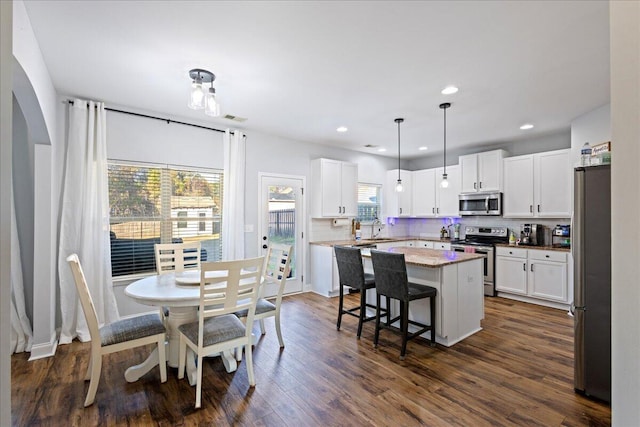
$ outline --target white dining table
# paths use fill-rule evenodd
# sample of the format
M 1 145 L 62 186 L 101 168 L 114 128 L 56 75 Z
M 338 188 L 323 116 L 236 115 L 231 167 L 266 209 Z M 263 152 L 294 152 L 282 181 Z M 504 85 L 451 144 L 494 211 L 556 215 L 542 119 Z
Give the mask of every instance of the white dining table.
M 160 275 L 149 276 L 131 283 L 125 289 L 125 294 L 137 302 L 146 305 L 162 307 L 168 307 L 169 312 L 168 319 L 167 364 L 176 369 L 179 365 L 179 349 L 180 335 L 178 326 L 198 320 L 197 311 L 199 304 L 199 294 L 200 272 L 195 270 L 176 273 L 171 272 Z M 128 368 L 125 373 L 125 379 L 129 382 L 136 381 L 160 363 L 156 347 L 146 360 L 140 364 Z M 186 374 L 191 385 L 195 385 L 196 377 L 195 355 L 187 348 Z M 226 351 L 221 355 L 226 371 L 231 373 L 237 369 L 237 363 L 232 351 Z M 216 274 L 224 274 L 220 272 L 209 272 L 212 276 Z

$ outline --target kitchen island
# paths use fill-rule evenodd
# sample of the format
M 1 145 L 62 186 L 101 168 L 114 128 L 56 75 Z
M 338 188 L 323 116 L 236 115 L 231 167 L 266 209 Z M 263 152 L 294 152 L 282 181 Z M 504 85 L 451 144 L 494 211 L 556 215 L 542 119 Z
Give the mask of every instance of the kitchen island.
M 481 321 L 484 317 L 484 292 L 482 255 L 470 253 L 406 247 L 390 247 L 385 251 L 405 254 L 409 282 L 435 287 L 438 292 L 436 299 L 436 343 L 449 347 L 481 330 Z M 413 300 L 409 305 L 409 319 L 428 324 L 430 320 L 429 300 Z M 362 249 L 365 272 L 373 272 L 369 250 Z M 375 304 L 376 294 L 372 289 L 367 295 L 367 303 Z M 394 301 L 391 308 L 392 316 L 396 316 L 399 311 L 399 302 Z M 425 334 L 425 338 L 430 338 Z

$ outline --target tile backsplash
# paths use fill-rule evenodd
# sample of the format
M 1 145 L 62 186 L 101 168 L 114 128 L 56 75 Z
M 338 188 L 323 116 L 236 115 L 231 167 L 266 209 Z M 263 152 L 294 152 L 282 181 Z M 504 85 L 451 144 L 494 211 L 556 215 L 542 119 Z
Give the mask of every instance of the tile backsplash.
M 464 226 L 504 226 L 514 231 L 518 239 L 521 224 L 528 223 L 535 223 L 544 225 L 549 231 L 546 236 L 550 236 L 550 231 L 558 224 L 570 224 L 570 218 L 550 219 L 529 218 L 525 219 L 517 219 L 494 217 L 470 216 L 472 217 L 427 219 L 423 218 L 388 218 L 378 237 L 399 237 L 410 236 L 434 238 L 439 238 L 441 227 L 456 223 L 461 223 L 461 234 L 460 238 L 464 238 Z M 312 218 L 309 230 L 309 241 L 320 241 L 343 240 L 352 238 L 350 225 L 342 226 L 333 226 L 333 219 Z M 371 234 L 371 225 L 363 224 L 361 227 L 363 239 L 369 238 Z M 449 233 L 454 234 L 451 227 Z

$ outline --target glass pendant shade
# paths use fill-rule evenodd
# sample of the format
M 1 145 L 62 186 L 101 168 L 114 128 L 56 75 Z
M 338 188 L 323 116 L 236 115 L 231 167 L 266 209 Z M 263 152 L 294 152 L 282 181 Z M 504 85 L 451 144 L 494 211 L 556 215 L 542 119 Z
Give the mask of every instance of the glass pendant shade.
M 448 188 L 449 184 L 448 180 L 448 176 L 447 174 L 443 174 L 442 176 L 442 180 L 440 184 L 441 188 Z
M 192 87 L 190 95 L 189 104 L 188 103 L 189 108 L 197 110 L 205 108 L 204 101 L 205 95 L 204 91 L 202 87 L 202 82 L 200 78 L 200 80 L 196 79 L 192 84 Z
M 395 188 L 396 192 L 401 192 L 403 191 L 403 187 L 401 179 L 399 179 L 398 178 L 397 183 Z
M 209 92 L 207 94 L 205 98 L 205 114 L 214 117 L 220 117 L 220 105 L 217 101 L 214 88 L 209 88 Z

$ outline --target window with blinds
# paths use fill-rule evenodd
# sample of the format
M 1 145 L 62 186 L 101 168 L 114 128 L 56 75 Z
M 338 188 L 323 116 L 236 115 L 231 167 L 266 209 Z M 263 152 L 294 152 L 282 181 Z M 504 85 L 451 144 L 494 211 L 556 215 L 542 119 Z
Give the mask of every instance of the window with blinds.
M 221 171 L 172 167 L 164 165 L 153 165 L 110 161 L 108 167 L 112 275 L 117 276 L 152 272 L 156 271 L 154 248 L 155 243 L 174 243 L 200 241 L 202 247 L 201 260 L 217 261 L 221 259 L 221 228 L 223 175 Z
M 381 185 L 375 184 L 358 183 L 357 190 L 358 188 L 357 197 L 357 211 L 358 209 L 356 220 L 362 222 L 372 222 L 376 219 L 379 219 L 381 214 L 381 202 L 380 198 L 381 190 Z

